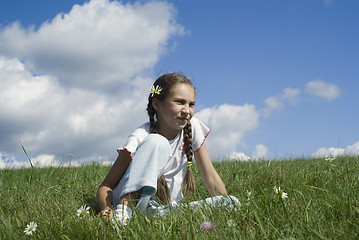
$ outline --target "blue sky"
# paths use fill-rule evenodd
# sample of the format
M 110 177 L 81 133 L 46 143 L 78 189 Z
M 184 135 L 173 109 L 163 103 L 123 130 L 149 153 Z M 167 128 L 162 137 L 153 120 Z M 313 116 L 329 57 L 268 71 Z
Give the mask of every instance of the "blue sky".
M 115 148 L 121 145 L 132 129 L 147 120 L 145 112 L 146 96 L 153 80 L 164 72 L 179 71 L 192 78 L 197 90 L 197 116 L 213 130 L 206 142 L 213 160 L 227 158 L 236 159 L 259 158 L 278 159 L 296 157 L 329 156 L 346 153 L 354 155 L 359 153 L 359 128 L 356 122 L 359 116 L 356 106 L 358 101 L 359 53 L 359 2 L 354 0 L 304 0 L 198 1 L 180 0 L 159 2 L 149 1 L 78 1 L 60 0 L 48 1 L 2 0 L 0 11 L 0 78 L 2 87 L 0 101 L 0 152 L 1 158 L 0 167 L 23 166 L 24 157 L 19 140 L 40 165 L 63 162 L 73 158 L 81 162 L 92 160 L 111 161 L 116 157 Z

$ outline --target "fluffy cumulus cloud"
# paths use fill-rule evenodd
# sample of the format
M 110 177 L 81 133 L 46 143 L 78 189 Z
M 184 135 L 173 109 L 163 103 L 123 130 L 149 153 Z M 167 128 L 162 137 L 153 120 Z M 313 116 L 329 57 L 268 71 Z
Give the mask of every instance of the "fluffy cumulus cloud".
M 169 3 L 156 1 L 144 3 L 124 4 L 118 1 L 100 0 L 93 0 L 83 5 L 74 5 L 71 11 L 65 14 L 59 14 L 50 21 L 43 23 L 37 30 L 33 28 L 25 29 L 18 23 L 14 23 L 2 29 L 0 36 L 0 53 L 13 57 L 21 57 L 24 61 L 27 69 L 39 74 L 47 74 L 58 77 L 62 84 L 77 87 L 100 88 L 115 89 L 119 91 L 123 90 L 123 84 L 128 85 L 129 80 L 140 73 L 150 69 L 156 64 L 161 54 L 166 50 L 170 37 L 183 33 L 184 29 L 175 22 L 175 10 Z
M 145 110 L 147 94 L 153 81 L 152 72 L 154 67 L 163 54 L 174 46 L 176 37 L 184 35 L 186 30 L 176 22 L 176 11 L 170 3 L 161 1 L 150 1 L 131 3 L 106 0 L 91 0 L 81 5 L 74 5 L 70 12 L 59 14 L 52 19 L 36 27 L 24 28 L 19 21 L 0 28 L 0 168 L 11 167 L 29 167 L 29 161 L 20 161 L 15 157 L 24 155 L 21 144 L 32 157 L 33 166 L 61 165 L 65 160 L 75 165 L 84 162 L 113 160 L 117 154 L 115 150 L 127 137 L 131 131 L 147 119 Z M 256 129 L 260 118 L 270 116 L 271 112 L 281 110 L 285 104 L 296 104 L 300 93 L 298 89 L 286 88 L 280 94 L 266 99 L 264 110 L 257 110 L 252 104 L 238 105 L 224 104 L 200 110 L 196 115 L 213 130 L 206 143 L 214 160 L 232 152 L 232 159 L 249 160 L 248 156 L 242 153 L 237 153 L 237 147 L 245 145 L 244 138 L 247 134 Z M 306 84 L 306 92 L 331 100 L 340 95 L 340 89 L 334 85 L 318 80 Z M 251 158 L 264 158 L 267 154 L 267 147 L 258 144 Z M 358 143 L 347 147 L 347 152 L 358 152 Z
M 339 87 L 334 84 L 330 83 L 327 83 L 321 80 L 317 80 L 309 82 L 308 82 L 305 87 L 306 87 L 306 92 L 309 94 L 320 97 L 326 100 L 330 101 L 335 99 L 339 97 L 341 93 L 341 91 Z
M 30 158 L 30 160 L 24 161 L 19 161 L 13 157 L 9 157 L 0 153 L 0 169 L 11 168 L 29 168 L 33 166 L 38 168 L 47 167 L 70 166 L 72 167 L 81 166 L 84 164 L 95 162 L 92 158 L 92 160 L 88 159 L 74 159 L 73 161 L 71 154 L 68 155 L 68 161 L 64 161 L 66 162 L 56 160 L 56 156 L 51 154 L 42 154 L 33 158 Z M 102 165 L 107 166 L 111 165 L 113 161 L 106 160 L 99 158 L 96 162 Z
M 258 127 L 258 123 L 259 113 L 254 106 L 248 104 L 241 106 L 225 104 L 203 109 L 195 115 L 213 130 L 210 136 L 206 142 L 208 146 L 209 151 L 214 158 L 223 157 L 226 153 L 235 152 L 238 145 L 242 143 L 243 138 L 247 132 L 250 132 Z
M 249 156 L 242 152 L 232 152 L 227 158 L 226 160 L 231 161 L 248 161 L 252 159 Z
M 288 103 L 292 105 L 296 104 L 299 98 L 300 92 L 300 90 L 298 89 L 289 88 L 285 88 L 282 93 L 278 94 L 279 95 L 269 97 L 265 99 L 265 106 L 263 110 L 262 111 L 263 116 L 265 117 L 269 117 L 272 113 L 274 111 L 280 111 L 284 107 L 285 103 Z
M 251 157 L 241 152 L 232 152 L 227 158 L 227 160 L 232 161 L 243 161 L 258 160 L 267 159 L 268 155 L 268 149 L 265 145 L 261 144 L 257 144 L 259 145 L 256 145 Z
M 0 29 L 0 133 L 2 137 L 0 141 L 1 167 L 11 163 L 15 166 L 21 166 L 12 156 L 23 155 L 21 143 L 39 166 L 51 163 L 56 164 L 69 153 L 76 153 L 79 157 L 90 160 L 98 160 L 99 156 L 105 155 L 116 156 L 116 147 L 123 142 L 132 129 L 147 119 L 145 110 L 146 104 L 146 94 L 153 80 L 149 73 L 160 57 L 171 45 L 175 36 L 182 35 L 184 30 L 175 20 L 175 11 L 171 4 L 164 2 L 154 2 L 126 4 L 117 1 L 93 0 L 83 5 L 75 5 L 69 13 L 57 15 L 53 20 L 44 23 L 37 28 L 23 28 L 20 23 L 14 23 Z
M 73 88 L 62 88 L 55 78 L 47 75 L 35 76 L 25 69 L 23 64 L 16 59 L 8 60 L 1 56 L 0 61 L 0 76 L 2 84 L 0 91 L 0 120 L 1 124 L 0 131 L 2 137 L 0 150 L 18 154 L 21 150 L 19 140 L 30 153 L 53 153 L 58 155 L 75 151 L 79 154 L 84 155 L 95 152 L 102 154 L 105 148 L 115 148 L 117 144 L 124 140 L 123 134 L 128 134 L 127 129 L 136 127 L 131 119 L 134 117 L 145 120 L 145 97 L 134 96 L 130 98 L 123 98 L 123 96 L 108 95 L 104 93 Z M 143 82 L 149 85 L 152 80 L 143 78 Z
M 0 29 L 0 79 L 1 83 L 0 94 L 0 168 L 9 167 L 30 167 L 30 161 L 19 161 L 15 156 L 24 156 L 22 145 L 29 154 L 34 166 L 56 166 L 70 161 L 73 165 L 90 161 L 100 161 L 113 160 L 116 156 L 116 148 L 123 143 L 131 131 L 147 119 L 145 110 L 147 93 L 153 81 L 151 71 L 158 60 L 174 43 L 175 36 L 184 35 L 184 28 L 176 22 L 176 12 L 171 4 L 157 1 L 127 4 L 118 1 L 100 0 L 92 0 L 82 5 L 75 5 L 70 12 L 61 14 L 37 27 L 24 28 L 20 23 L 13 23 Z M 239 144 L 242 144 L 244 135 L 257 127 L 259 114 L 253 105 L 238 106 L 226 104 L 204 109 L 197 114 L 214 131 L 207 143 L 215 156 L 222 156 L 228 152 L 234 152 Z
M 253 154 L 252 158 L 255 159 L 264 159 L 266 158 L 268 153 L 268 149 L 265 145 L 261 144 L 257 144 L 259 145 L 256 145 L 255 150 L 253 153 Z
M 324 148 L 324 147 L 319 149 L 314 153 L 311 155 L 316 158 L 330 157 L 334 157 L 346 155 L 357 156 L 359 155 L 359 141 L 351 145 L 349 145 L 345 148 L 334 148 L 336 147 Z

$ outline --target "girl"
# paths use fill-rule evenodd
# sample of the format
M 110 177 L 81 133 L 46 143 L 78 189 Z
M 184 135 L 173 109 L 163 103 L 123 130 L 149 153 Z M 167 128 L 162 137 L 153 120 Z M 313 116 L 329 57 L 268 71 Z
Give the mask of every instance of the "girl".
M 189 197 L 195 192 L 195 184 L 191 166 L 192 166 L 193 154 L 199 168 L 202 178 L 207 189 L 212 196 L 227 195 L 226 188 L 213 166 L 204 142 L 210 130 L 201 122 L 193 117 L 196 91 L 191 82 L 181 74 L 174 73 L 163 75 L 157 79 L 152 87 L 148 100 L 147 110 L 149 117 L 149 122 L 142 125 L 131 134 L 124 145 L 118 149 L 118 157 L 97 191 L 97 198 L 101 209 L 100 216 L 107 217 L 111 220 L 115 214 L 115 220 L 126 225 L 126 220 L 132 216 L 132 209 L 136 209 L 142 212 L 150 211 L 152 215 L 162 215 L 167 209 L 180 207 L 179 201 L 185 196 Z M 191 203 L 191 207 L 207 204 L 225 203 L 241 205 L 235 197 L 223 197 L 209 198 L 205 200 Z M 113 213 L 112 206 L 116 207 Z

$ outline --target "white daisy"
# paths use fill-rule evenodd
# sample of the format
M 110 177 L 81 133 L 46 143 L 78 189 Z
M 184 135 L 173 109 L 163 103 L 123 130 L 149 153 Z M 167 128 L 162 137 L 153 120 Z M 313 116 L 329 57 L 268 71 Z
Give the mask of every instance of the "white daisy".
M 162 90 L 162 89 L 158 84 L 155 88 L 154 85 L 151 86 L 151 92 L 150 90 L 151 94 L 151 97 L 155 96 L 153 95 L 155 94 L 159 95 Z
M 83 219 L 88 213 L 89 215 L 89 211 L 90 207 L 87 207 L 86 204 L 82 206 L 77 210 L 77 216 L 79 219 Z
M 38 225 L 34 222 L 30 222 L 25 229 L 24 232 L 26 235 L 32 235 L 32 233 L 36 230 L 37 226 Z
M 286 198 L 288 198 L 287 192 L 286 194 L 283 190 L 282 191 L 280 187 L 277 188 L 275 185 L 274 188 L 273 188 L 276 193 L 277 194 L 284 200 Z

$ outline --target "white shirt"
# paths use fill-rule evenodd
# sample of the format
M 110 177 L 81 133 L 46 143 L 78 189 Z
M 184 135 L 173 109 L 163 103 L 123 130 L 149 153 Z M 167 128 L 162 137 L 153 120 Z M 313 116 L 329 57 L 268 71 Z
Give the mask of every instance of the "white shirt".
M 182 187 L 183 180 L 186 172 L 187 164 L 187 158 L 183 150 L 183 130 L 181 130 L 175 138 L 169 141 L 172 151 L 172 155 L 166 166 L 164 171 L 164 175 L 170 191 L 171 195 L 171 202 L 174 203 L 179 202 L 183 198 Z M 150 134 L 150 124 L 151 123 L 147 122 L 135 130 L 128 138 L 124 145 L 119 148 L 118 151 L 122 150 L 126 150 L 131 153 L 132 158 L 136 153 L 137 148 L 140 142 L 142 142 L 145 137 Z M 192 130 L 192 142 L 193 152 L 196 152 L 203 144 L 206 138 L 210 131 L 210 129 L 199 120 L 192 116 L 191 122 Z

